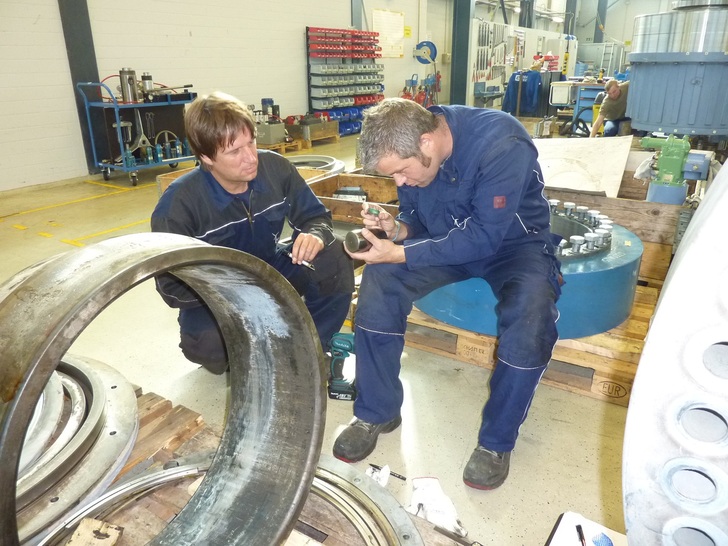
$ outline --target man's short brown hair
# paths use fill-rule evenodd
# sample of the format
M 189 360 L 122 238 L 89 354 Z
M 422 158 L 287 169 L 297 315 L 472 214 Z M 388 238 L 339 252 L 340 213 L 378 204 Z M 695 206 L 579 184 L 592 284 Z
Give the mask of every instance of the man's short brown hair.
M 215 92 L 209 95 L 198 97 L 187 107 L 184 117 L 186 134 L 193 152 L 199 159 L 202 154 L 213 160 L 218 152 L 231 144 L 241 132 L 247 132 L 254 138 L 256 134 L 256 125 L 252 114 L 245 104 L 233 96 L 220 92 Z

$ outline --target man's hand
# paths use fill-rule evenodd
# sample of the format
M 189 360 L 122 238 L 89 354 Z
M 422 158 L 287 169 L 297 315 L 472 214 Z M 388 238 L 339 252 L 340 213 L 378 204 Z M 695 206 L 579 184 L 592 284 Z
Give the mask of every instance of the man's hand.
M 361 214 L 364 226 L 368 229 L 381 229 L 387 233 L 387 239 L 392 240 L 397 230 L 397 226 L 394 217 L 382 207 L 376 204 L 370 203 L 363 203 Z
M 392 241 L 380 239 L 373 234 L 367 229 L 362 229 L 361 235 L 373 245 L 370 249 L 364 252 L 358 252 L 354 253 L 346 251 L 353 259 L 361 260 L 368 264 L 385 263 L 405 263 L 405 253 L 404 246 L 395 244 Z
M 291 257 L 294 264 L 300 264 L 304 261 L 311 263 L 316 256 L 324 247 L 323 241 L 318 237 L 309 233 L 301 233 L 296 238 L 291 251 L 292 256 Z

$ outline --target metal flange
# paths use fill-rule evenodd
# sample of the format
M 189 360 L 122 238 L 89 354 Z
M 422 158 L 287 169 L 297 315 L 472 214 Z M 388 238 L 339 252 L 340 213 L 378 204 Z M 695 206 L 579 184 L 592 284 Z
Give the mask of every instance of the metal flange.
M 0 497 L 0 535 L 8 546 L 18 545 L 15 499 L 15 485 L 20 448 L 36 402 L 50 375 L 78 335 L 108 304 L 136 285 L 155 276 L 170 273 L 189 285 L 212 310 L 221 328 L 229 354 L 231 401 L 226 426 L 215 460 L 199 489 L 179 516 L 151 544 L 208 545 L 277 544 L 290 534 L 312 483 L 321 447 L 325 417 L 325 373 L 323 355 L 312 319 L 299 295 L 282 276 L 261 260 L 235 250 L 211 246 L 191 238 L 172 234 L 148 233 L 115 238 L 52 258 L 20 272 L 0 287 L 0 449 L 0 486 L 5 493 Z

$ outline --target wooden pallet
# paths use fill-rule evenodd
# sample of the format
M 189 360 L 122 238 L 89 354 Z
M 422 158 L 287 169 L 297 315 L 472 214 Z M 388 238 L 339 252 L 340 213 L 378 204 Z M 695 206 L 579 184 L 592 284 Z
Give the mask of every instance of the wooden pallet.
M 159 469 L 166 462 L 174 458 L 214 451 L 219 444 L 221 433 L 205 425 L 200 415 L 182 406 L 175 406 L 169 401 L 153 393 L 138 396 L 140 428 L 138 437 L 130 457 L 117 479 L 137 475 L 146 470 Z M 179 513 L 194 493 L 202 478 L 191 477 L 158 488 L 146 495 L 130 501 L 103 521 L 87 519 L 77 529 L 67 544 L 75 546 L 101 545 L 106 546 L 135 546 L 146 544 L 164 529 Z M 283 545 L 288 546 L 317 545 L 334 546 L 357 546 L 366 544 L 351 523 L 337 510 L 315 495 L 309 495 L 295 529 Z M 422 518 L 411 516 L 427 546 L 458 546 L 455 542 L 434 530 L 434 526 Z
M 546 384 L 624 406 L 628 404 L 637 367 L 641 354 L 650 319 L 653 314 L 659 289 L 638 285 L 632 311 L 628 319 L 615 328 L 601 334 L 569 340 L 559 340 L 554 348 L 552 360 L 542 381 Z M 408 346 L 491 369 L 495 363 L 496 337 L 460 329 L 441 322 L 414 308 L 408 319 L 408 325 L 405 341 Z
M 280 154 L 284 154 L 288 152 L 296 152 L 301 150 L 305 142 L 299 139 L 296 139 L 291 142 L 284 142 L 273 144 L 257 144 L 257 149 L 269 150 L 274 151 Z

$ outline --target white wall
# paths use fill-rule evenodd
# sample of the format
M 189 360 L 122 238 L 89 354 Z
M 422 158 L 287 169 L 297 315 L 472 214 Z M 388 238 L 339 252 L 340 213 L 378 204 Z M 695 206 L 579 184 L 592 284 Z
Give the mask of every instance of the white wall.
M 613 40 L 618 42 L 625 43 L 627 52 L 633 35 L 635 16 L 665 12 L 671 10 L 672 0 L 609 0 L 604 28 L 605 41 Z M 575 33 L 579 42 L 588 43 L 593 43 L 596 20 L 597 0 L 581 0 L 577 11 Z
M 86 165 L 75 101 L 61 25 L 57 0 L 0 0 L 0 174 L 0 190 L 80 176 L 86 173 Z
M 284 115 L 305 113 L 308 105 L 305 42 L 305 26 L 348 28 L 351 24 L 351 0 L 308 0 L 295 3 L 287 0 L 246 1 L 232 0 L 127 0 L 121 3 L 109 0 L 88 1 L 99 74 L 113 89 L 118 83 L 118 71 L 125 66 L 134 69 L 139 79 L 143 72 L 150 72 L 156 82 L 172 85 L 191 83 L 199 95 L 219 88 L 259 107 L 262 97 L 273 97 Z M 0 173 L 0 191 L 88 175 L 75 101 L 75 82 L 71 81 L 57 0 L 0 0 Z M 411 55 L 420 39 L 440 39 L 452 25 L 452 12 L 446 9 L 451 0 L 364 0 L 365 21 L 371 23 L 374 8 L 403 12 L 413 35 L 405 40 L 402 59 L 384 59 L 386 96 L 397 96 L 408 78 L 418 70 L 424 78 L 425 70 Z M 428 4 L 435 14 L 427 23 Z

